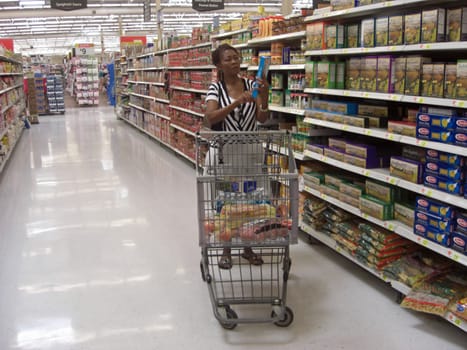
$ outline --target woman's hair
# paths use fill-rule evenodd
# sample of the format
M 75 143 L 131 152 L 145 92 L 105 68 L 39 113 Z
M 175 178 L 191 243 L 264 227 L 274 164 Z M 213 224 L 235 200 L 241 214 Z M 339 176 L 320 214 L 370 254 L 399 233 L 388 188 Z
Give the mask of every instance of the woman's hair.
M 238 50 L 230 45 L 228 44 L 221 44 L 217 49 L 212 52 L 212 63 L 217 66 L 220 63 L 221 59 L 222 56 L 225 51 L 232 50 L 238 54 L 239 54 Z

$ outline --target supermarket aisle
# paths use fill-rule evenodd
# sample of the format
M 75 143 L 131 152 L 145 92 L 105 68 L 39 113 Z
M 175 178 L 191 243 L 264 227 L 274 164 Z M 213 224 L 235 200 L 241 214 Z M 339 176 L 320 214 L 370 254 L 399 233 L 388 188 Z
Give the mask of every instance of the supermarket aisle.
M 226 349 L 446 349 L 463 349 L 466 343 L 466 334 L 441 319 L 400 309 L 394 302 L 395 293 L 383 283 L 324 247 L 301 243 L 292 249 L 293 268 L 289 288 L 289 304 L 295 313 L 295 323 L 285 329 L 270 325 L 239 325 L 235 331 L 224 331 L 214 319 L 206 285 L 201 280 L 199 268 L 200 251 L 197 245 L 195 186 L 194 171 L 186 163 L 121 121 L 116 121 L 111 107 L 68 109 L 65 116 L 41 117 L 41 123 L 25 133 L 5 173 L 0 179 L 0 349 L 83 350 Z

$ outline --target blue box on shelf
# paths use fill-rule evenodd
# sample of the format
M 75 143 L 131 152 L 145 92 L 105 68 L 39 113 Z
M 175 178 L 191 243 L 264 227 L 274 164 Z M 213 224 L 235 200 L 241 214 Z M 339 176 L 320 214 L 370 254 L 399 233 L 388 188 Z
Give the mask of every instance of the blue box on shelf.
M 442 202 L 437 201 L 423 196 L 416 196 L 416 205 L 415 209 L 418 210 L 436 215 L 445 218 L 450 219 L 454 217 L 455 213 L 454 208 Z
M 438 115 L 426 113 L 417 113 L 417 127 L 421 127 L 432 128 L 434 127 L 446 130 L 451 130 L 455 128 L 456 123 L 456 118 L 452 116 L 448 116 Z
M 462 156 L 454 154 L 453 154 L 430 149 L 426 151 L 426 158 L 427 162 L 435 162 L 447 164 L 451 166 L 462 166 L 465 164 L 465 160 Z
M 451 234 L 449 232 L 445 232 L 432 228 L 427 227 L 423 225 L 416 223 L 415 222 L 414 229 L 414 233 L 418 235 L 426 238 L 434 242 L 444 246 L 449 247 L 450 243 Z
M 457 195 L 463 195 L 464 191 L 464 184 L 463 180 L 457 181 L 450 180 L 443 177 L 426 174 L 424 177 L 424 185 L 433 188 L 452 194 Z
M 416 138 L 421 139 L 439 142 L 448 143 L 454 143 L 454 130 L 447 130 L 439 128 L 432 127 L 428 128 L 428 127 L 421 126 L 416 128 Z
M 425 175 L 431 175 L 440 177 L 444 177 L 446 179 L 455 181 L 459 181 L 464 179 L 464 169 L 460 167 L 450 166 L 444 163 L 432 162 L 427 162 L 425 165 Z
M 415 224 L 420 224 L 427 228 L 433 228 L 440 231 L 447 232 L 454 232 L 454 223 L 452 219 L 448 219 L 437 216 L 433 214 L 426 213 L 422 211 L 415 211 Z
M 455 216 L 455 230 L 459 232 L 461 232 L 467 234 L 467 212 L 457 212 Z
M 465 255 L 467 255 L 467 234 L 456 231 L 452 233 L 451 238 L 451 248 L 464 254 Z

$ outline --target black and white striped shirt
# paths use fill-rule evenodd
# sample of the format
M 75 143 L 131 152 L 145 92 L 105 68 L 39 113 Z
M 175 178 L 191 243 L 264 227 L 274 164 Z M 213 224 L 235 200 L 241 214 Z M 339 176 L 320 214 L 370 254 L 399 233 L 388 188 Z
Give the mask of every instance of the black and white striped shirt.
M 223 122 L 217 124 L 212 126 L 212 129 L 219 131 L 257 131 L 256 112 L 256 103 L 250 102 L 243 104 L 230 113 Z M 225 84 L 221 82 L 215 82 L 210 85 L 206 98 L 206 102 L 212 100 L 217 101 L 220 109 L 226 107 L 235 101 L 235 99 L 231 98 L 228 94 Z M 253 81 L 245 78 L 242 78 L 245 90 L 253 90 Z

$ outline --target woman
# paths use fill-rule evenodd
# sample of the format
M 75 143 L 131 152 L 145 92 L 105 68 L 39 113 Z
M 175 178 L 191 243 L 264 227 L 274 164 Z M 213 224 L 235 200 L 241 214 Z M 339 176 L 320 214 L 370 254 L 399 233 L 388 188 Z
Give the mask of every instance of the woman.
M 221 44 L 212 54 L 212 58 L 213 64 L 218 68 L 218 82 L 212 83 L 207 93 L 205 119 L 208 125 L 212 130 L 223 131 L 255 131 L 258 129 L 257 122 L 264 122 L 269 118 L 268 99 L 268 94 L 269 86 L 266 79 L 256 78 L 258 88 L 253 86 L 253 81 L 240 77 L 240 71 L 241 57 L 238 51 L 233 47 L 227 44 Z M 261 265 L 264 261 L 249 247 L 245 247 L 242 257 L 246 259 L 253 265 Z M 231 253 L 230 248 L 224 248 L 222 256 L 219 262 L 219 267 L 223 269 L 230 269 L 232 265 Z M 256 99 L 251 96 L 254 89 L 258 89 L 258 95 Z

